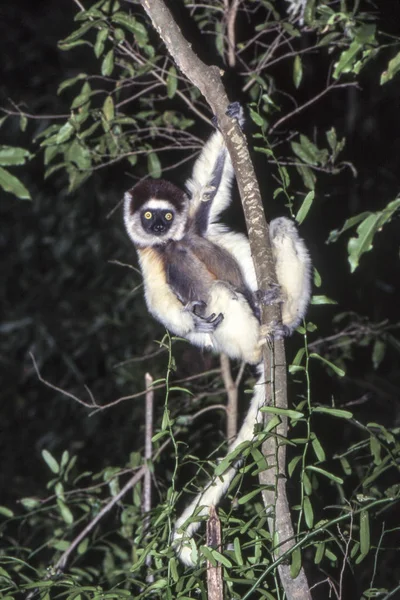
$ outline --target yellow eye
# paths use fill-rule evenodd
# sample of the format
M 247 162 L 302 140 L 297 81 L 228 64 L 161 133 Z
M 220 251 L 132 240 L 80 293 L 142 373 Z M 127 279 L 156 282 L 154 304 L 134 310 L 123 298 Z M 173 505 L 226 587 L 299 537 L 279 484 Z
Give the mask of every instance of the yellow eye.
M 168 221 L 172 220 L 173 216 L 174 215 L 170 212 L 167 212 L 165 215 L 165 219 Z
M 144 218 L 147 220 L 150 220 L 152 217 L 152 213 L 150 211 L 146 211 L 144 214 Z

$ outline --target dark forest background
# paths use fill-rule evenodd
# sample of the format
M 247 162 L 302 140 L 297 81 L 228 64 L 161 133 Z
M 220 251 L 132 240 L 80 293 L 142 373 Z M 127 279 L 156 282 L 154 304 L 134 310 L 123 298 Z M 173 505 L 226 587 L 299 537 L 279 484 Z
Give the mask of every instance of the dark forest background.
M 99 61 L 86 44 L 64 52 L 57 44 L 74 30 L 77 6 L 69 0 L 17 0 L 0 6 L 1 95 L 3 114 L 1 144 L 26 148 L 35 156 L 24 165 L 12 170 L 31 193 L 31 202 L 2 191 L 0 204 L 1 286 L 0 361 L 1 375 L 0 502 L 4 509 L 3 555 L 16 557 L 31 565 L 39 578 L 86 522 L 83 514 L 76 530 L 48 499 L 54 492 L 49 475 L 60 476 L 41 455 L 44 450 L 69 467 L 71 489 L 109 481 L 110 473 L 121 472 L 120 485 L 139 463 L 144 441 L 144 397 L 129 398 L 104 408 L 118 399 L 142 392 L 147 370 L 155 379 L 164 378 L 169 362 L 168 352 L 157 344 L 166 331 L 148 315 L 142 295 L 140 273 L 128 266 L 137 266 L 134 250 L 124 230 L 120 202 L 125 190 L 148 172 L 145 154 L 132 167 L 125 159 L 96 166 L 78 188 L 68 192 L 67 170 L 60 168 L 46 178 L 42 151 L 34 140 L 59 118 L 63 124 L 69 117 L 73 91 L 57 95 L 58 85 L 80 73 L 99 73 Z M 396 214 L 373 238 L 373 248 L 361 256 L 359 267 L 351 274 L 347 249 L 350 232 L 327 244 L 330 233 L 351 217 L 365 211 L 381 211 L 398 196 L 400 185 L 400 76 L 380 86 L 380 75 L 397 51 L 400 32 L 400 3 L 390 0 L 374 3 L 360 2 L 376 20 L 377 30 L 391 36 L 386 50 L 367 64 L 349 87 L 334 90 L 291 119 L 290 128 L 316 140 L 317 132 L 335 128 L 338 138 L 346 138 L 337 173 L 322 168 L 317 174 L 316 196 L 301 230 L 323 284 L 314 291 L 336 302 L 311 306 L 307 318 L 317 327 L 307 335 L 310 349 L 346 372 L 341 378 L 320 360 L 308 365 L 313 401 L 353 412 L 353 423 L 317 417 L 313 424 L 327 456 L 324 469 L 343 476 L 337 456 L 358 445 L 366 450 L 355 459 L 343 490 L 343 497 L 362 494 L 376 498 L 399 494 L 398 439 L 400 408 L 399 268 L 400 214 Z M 141 597 L 130 577 L 132 529 L 125 509 L 120 506 L 96 529 L 98 547 L 72 559 L 77 570 L 100 569 L 90 584 L 126 590 Z M 342 598 L 362 598 L 377 555 L 380 562 L 375 586 L 394 590 L 399 584 L 399 506 L 394 501 L 383 516 L 370 516 L 374 551 L 365 562 L 347 569 Z M 180 384 L 193 393 L 173 392 L 168 403 L 175 418 L 199 410 L 204 396 L 208 402 L 223 402 L 224 395 L 218 374 L 219 360 L 182 342 L 173 342 L 173 383 L 206 371 L 204 378 Z M 182 421 L 177 436 L 190 454 L 204 458 L 223 441 L 224 418 L 221 412 L 211 411 L 193 423 Z M 303 85 L 294 91 L 291 71 L 285 62 L 272 68 L 274 79 L 295 94 L 299 104 L 318 93 L 327 75 L 326 59 L 315 53 L 304 62 Z M 288 212 L 281 195 L 271 196 L 277 185 L 277 167 L 260 153 L 252 152 L 269 219 Z M 362 481 L 377 450 L 365 436 L 367 423 L 376 423 L 374 438 L 388 450 L 394 461 L 377 477 L 376 488 L 363 488 Z M 181 184 L 189 175 L 198 147 L 181 153 L 162 153 L 163 176 Z M 203 60 L 223 64 L 209 40 L 205 45 L 198 27 L 185 10 L 172 6 L 175 14 Z M 155 468 L 154 506 L 164 498 L 174 466 L 173 457 L 164 452 Z M 324 480 L 315 491 L 317 518 L 328 518 L 323 507 L 338 503 L 339 492 Z M 227 69 L 225 80 L 230 99 L 248 103 L 237 71 Z M 32 575 L 19 566 L 13 574 L 14 592 L 4 578 L 4 594 L 14 599 Z M 227 219 L 234 228 L 244 229 L 237 191 Z M 179 105 L 193 123 L 190 130 L 204 141 L 212 130 Z M 286 341 L 289 365 L 304 342 L 298 333 Z M 294 404 L 305 393 L 295 373 L 290 381 L 289 397 Z M 306 569 L 312 582 L 321 580 L 321 571 L 306 551 Z M 177 490 L 196 472 L 188 461 L 179 472 Z M 305 195 L 300 175 L 292 169 L 291 192 Z M 159 425 L 164 411 L 164 390 L 156 393 L 156 421 Z M 98 508 L 114 493 L 108 482 L 97 495 Z M 338 578 L 343 560 L 330 558 L 329 576 Z M 380 555 L 376 550 L 383 521 L 391 532 L 383 542 Z M 250 141 L 259 128 L 249 117 L 246 132 L 251 146 L 261 144 Z M 296 474 L 288 486 L 294 503 L 298 502 Z M 126 115 L 144 109 L 138 100 L 124 108 Z M 124 500 L 139 510 L 140 502 L 132 494 Z M 32 116 L 21 126 L 18 109 Z M 238 26 L 238 39 L 249 25 L 243 20 Z M 85 497 L 92 510 L 94 501 L 87 491 Z M 242 394 L 240 410 L 245 411 L 246 396 Z M 90 407 L 92 396 L 101 407 Z

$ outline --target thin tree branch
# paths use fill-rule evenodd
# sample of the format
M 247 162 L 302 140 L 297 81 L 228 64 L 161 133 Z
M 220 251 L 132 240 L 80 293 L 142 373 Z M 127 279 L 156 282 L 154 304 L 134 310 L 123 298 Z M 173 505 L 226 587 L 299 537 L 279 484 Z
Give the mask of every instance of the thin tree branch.
M 220 356 L 221 373 L 227 394 L 226 419 L 226 436 L 229 444 L 234 439 L 237 433 L 238 402 L 238 388 L 236 382 L 233 380 L 230 368 L 230 361 L 228 356 L 222 353 Z
M 283 117 L 273 124 L 273 126 L 269 129 L 269 133 L 271 133 L 278 128 L 281 124 L 285 122 L 291 118 L 295 115 L 304 110 L 316 102 L 325 95 L 333 89 L 337 89 L 345 87 L 357 87 L 357 84 L 349 82 L 350 83 L 338 84 L 334 83 L 328 86 L 318 94 L 314 96 L 309 100 L 294 110 Z
M 227 26 L 228 57 L 228 63 L 230 67 L 235 67 L 236 63 L 236 42 L 235 27 L 238 8 L 239 8 L 240 0 L 232 0 L 231 4 L 228 3 L 226 14 Z
M 150 513 L 152 502 L 151 503 L 152 495 L 152 474 L 149 465 L 152 455 L 153 420 L 154 404 L 154 391 L 152 387 L 153 379 L 149 373 L 145 373 L 146 398 L 145 407 L 145 442 L 144 457 L 146 465 L 146 470 L 144 474 L 143 491 L 143 499 L 144 529 L 147 535 L 150 521 Z M 150 552 L 146 557 L 146 566 L 150 568 L 152 560 Z M 148 583 L 152 583 L 154 577 L 151 573 L 147 573 L 147 579 Z

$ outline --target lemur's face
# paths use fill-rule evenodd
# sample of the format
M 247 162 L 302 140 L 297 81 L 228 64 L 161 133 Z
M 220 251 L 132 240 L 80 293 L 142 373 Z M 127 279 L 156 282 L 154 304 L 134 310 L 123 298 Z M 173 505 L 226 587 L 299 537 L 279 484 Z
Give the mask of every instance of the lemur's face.
M 141 226 L 142 224 L 143 229 L 147 234 L 161 237 L 167 235 L 174 223 L 175 217 L 175 209 L 167 202 L 165 202 L 166 206 L 159 206 L 164 204 L 164 201 L 151 200 L 144 206 L 140 212 Z
M 160 180 L 145 180 L 137 185 L 125 194 L 124 201 L 124 215 L 125 223 L 128 233 L 135 244 L 141 246 L 147 246 L 163 244 L 171 240 L 180 240 L 184 235 L 187 222 L 188 205 L 189 201 L 185 193 L 171 183 Z

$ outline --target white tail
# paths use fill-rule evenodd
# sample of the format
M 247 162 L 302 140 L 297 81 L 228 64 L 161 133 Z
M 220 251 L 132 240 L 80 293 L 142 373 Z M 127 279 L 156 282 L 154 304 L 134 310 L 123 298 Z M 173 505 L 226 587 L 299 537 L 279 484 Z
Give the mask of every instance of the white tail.
M 172 543 L 180 560 L 187 566 L 196 566 L 192 556 L 193 544 L 192 537 L 201 524 L 200 518 L 209 514 L 210 506 L 216 506 L 227 491 L 237 471 L 239 462 L 235 459 L 235 465 L 231 467 L 221 476 L 210 481 L 202 492 L 198 494 L 177 520 L 174 531 Z M 250 406 L 244 421 L 236 438 L 229 448 L 228 455 L 244 442 L 251 441 L 255 438 L 255 426 L 263 419 L 260 410 L 265 401 L 264 370 L 263 365 L 259 364 L 258 369 L 260 375 L 255 385 L 254 391 Z M 185 522 L 196 512 L 199 520 L 192 522 L 185 526 Z

